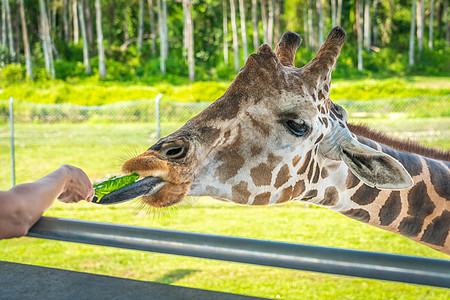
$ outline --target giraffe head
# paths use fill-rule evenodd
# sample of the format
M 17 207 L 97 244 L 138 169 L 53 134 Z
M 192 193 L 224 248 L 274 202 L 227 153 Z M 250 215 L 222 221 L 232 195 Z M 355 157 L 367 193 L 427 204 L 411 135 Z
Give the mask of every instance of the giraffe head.
M 318 185 L 333 173 L 330 168 L 326 177 L 320 167 L 325 163 L 338 165 L 343 162 L 357 177 L 373 187 L 392 189 L 400 189 L 412 186 L 411 178 L 404 168 L 393 158 L 359 143 L 348 130 L 346 123 L 346 112 L 329 100 L 331 72 L 346 38 L 343 28 L 335 27 L 314 58 L 302 68 L 294 68 L 294 55 L 302 40 L 300 36 L 291 32 L 285 33 L 274 51 L 267 45 L 262 45 L 255 54 L 251 54 L 231 85 L 221 97 L 177 131 L 159 141 L 142 154 L 126 162 L 123 167 L 123 173 L 137 172 L 141 177 L 161 177 L 165 183 L 154 192 L 143 196 L 143 201 L 150 205 L 159 207 L 172 205 L 182 200 L 185 195 L 200 196 L 211 196 L 218 199 L 245 204 L 264 204 L 284 202 L 293 199 L 307 200 L 312 185 Z M 309 167 L 317 164 L 317 168 Z

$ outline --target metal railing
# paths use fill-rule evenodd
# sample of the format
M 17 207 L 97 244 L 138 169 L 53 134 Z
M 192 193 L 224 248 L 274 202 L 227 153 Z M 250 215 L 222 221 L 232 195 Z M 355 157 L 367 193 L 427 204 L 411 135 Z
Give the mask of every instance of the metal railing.
M 214 235 L 113 224 L 57 218 L 42 217 L 30 230 L 27 236 L 31 237 L 122 248 L 195 257 L 228 261 L 284 268 L 360 277 L 450 288 L 450 261 L 417 257 L 322 247 Z

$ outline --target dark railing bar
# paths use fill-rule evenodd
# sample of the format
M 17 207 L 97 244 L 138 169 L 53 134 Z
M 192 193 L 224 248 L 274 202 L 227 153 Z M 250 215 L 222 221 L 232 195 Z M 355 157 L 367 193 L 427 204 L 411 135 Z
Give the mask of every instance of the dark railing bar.
M 69 219 L 42 217 L 30 230 L 27 236 L 32 237 L 113 247 L 179 255 L 220 260 L 276 267 L 368 278 L 450 288 L 450 260 L 444 260 L 398 255 L 313 246 L 269 241 L 168 230 Z

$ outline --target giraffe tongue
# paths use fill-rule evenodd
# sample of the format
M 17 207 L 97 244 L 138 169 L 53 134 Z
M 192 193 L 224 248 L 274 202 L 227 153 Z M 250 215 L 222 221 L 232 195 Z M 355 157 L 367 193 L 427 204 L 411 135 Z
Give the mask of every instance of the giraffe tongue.
M 94 203 L 99 204 L 106 205 L 115 204 L 128 201 L 144 195 L 148 195 L 156 192 L 160 190 L 165 184 L 164 180 L 160 178 L 156 177 L 147 177 L 125 186 L 104 196 L 99 200 L 93 200 Z

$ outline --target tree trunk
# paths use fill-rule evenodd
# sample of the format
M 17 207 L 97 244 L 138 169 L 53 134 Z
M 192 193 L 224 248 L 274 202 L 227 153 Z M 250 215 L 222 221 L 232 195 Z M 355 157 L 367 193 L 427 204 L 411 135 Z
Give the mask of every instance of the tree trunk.
M 304 37 L 303 39 L 305 44 L 305 48 L 309 49 L 310 45 L 309 45 L 308 20 L 308 10 L 309 0 L 304 0 L 303 7 L 303 31 Z
M 311 50 L 315 50 L 316 46 L 315 39 L 314 40 L 313 21 L 313 6 L 314 0 L 309 0 L 308 5 L 308 35 L 309 43 L 308 43 Z
M 157 54 L 156 53 L 156 41 L 155 24 L 154 15 L 153 4 L 153 0 L 148 0 L 149 11 L 150 21 L 150 26 L 151 44 L 151 50 L 153 55 Z
M 94 41 L 94 37 L 93 30 L 92 21 L 91 17 L 90 10 L 89 0 L 83 0 L 85 1 L 84 6 L 84 11 L 85 21 L 87 36 L 88 41 L 89 45 L 93 45 Z
M 6 18 L 6 1 L 8 0 L 2 0 L 1 21 L 2 21 L 1 36 L 1 46 L 5 47 L 6 49 L 7 43 Z
M 30 45 L 29 47 L 28 33 L 26 23 L 24 8 L 24 4 L 23 0 L 18 1 L 21 20 L 22 34 L 24 46 L 24 50 L 26 66 L 26 71 L 28 78 L 34 78 L 33 74 L 31 60 Z
M 130 37 L 129 34 L 129 24 L 128 22 L 129 18 L 128 7 L 127 7 L 123 10 L 124 14 L 123 32 L 124 34 L 124 44 L 129 44 Z
M 223 47 L 224 61 L 225 65 L 228 65 L 228 27 L 227 6 L 227 2 L 226 0 L 222 0 L 223 8 Z
M 359 71 L 363 71 L 363 59 L 362 55 L 363 47 L 363 30 L 362 26 L 363 16 L 363 0 L 356 0 L 356 22 L 357 30 L 358 50 L 358 69 Z
M 279 43 L 278 42 L 280 39 L 280 20 L 281 8 L 282 2 L 279 0 L 275 0 L 275 20 L 274 37 L 275 43 Z
M 237 27 L 236 22 L 236 18 L 235 5 L 234 0 L 230 0 L 231 21 L 232 26 L 233 42 L 234 57 L 235 67 L 235 71 L 238 71 L 240 66 L 239 57 L 238 38 Z
M 15 60 L 16 54 L 14 48 L 14 44 L 12 28 L 11 15 L 9 3 L 9 0 L 6 0 L 5 2 L 7 27 L 8 36 L 9 48 L 9 53 L 13 60 Z
M 100 78 L 104 78 L 106 77 L 105 56 L 103 44 L 102 22 L 101 15 L 101 5 L 100 0 L 95 0 L 96 18 L 97 43 L 98 50 L 99 66 L 99 72 Z
M 446 26 L 445 31 L 445 40 L 447 45 L 449 44 L 450 40 L 450 22 L 448 22 L 448 0 L 444 0 L 444 25 Z
M 273 43 L 274 21 L 274 0 L 268 0 L 268 20 L 267 24 L 268 36 L 268 43 L 272 48 Z
M 165 50 L 165 44 L 166 46 L 164 28 L 165 28 L 163 23 L 164 21 L 161 1 L 164 1 L 162 0 L 157 0 L 158 20 L 158 25 L 160 40 L 160 69 L 162 74 L 165 74 L 166 72 L 165 59 L 166 61 L 165 55 L 166 51 Z
M 77 44 L 79 43 L 79 30 L 78 17 L 78 13 L 77 4 L 78 0 L 73 0 L 73 31 L 74 43 Z
M 91 73 L 91 69 L 89 59 L 88 42 L 86 29 L 85 22 L 84 13 L 83 0 L 79 0 L 81 1 L 78 1 L 78 9 L 79 21 L 83 42 L 83 60 L 85 68 L 85 72 L 86 74 L 90 74 Z
M 188 58 L 189 80 L 194 80 L 195 78 L 195 71 L 194 50 L 194 32 L 192 14 L 192 1 L 190 0 L 183 0 L 185 1 L 186 9 L 186 21 L 187 31 L 188 41 L 187 45 L 188 49 L 188 53 L 187 54 Z
M 415 18 L 416 14 L 416 0 L 412 0 L 411 19 L 410 31 L 409 48 L 409 66 L 413 67 L 414 63 L 415 42 L 415 31 L 416 33 L 415 26 L 416 22 Z
M 318 36 L 318 40 L 319 44 L 317 48 L 318 48 L 323 44 L 324 40 L 323 34 L 324 28 L 323 13 L 323 9 L 322 0 L 317 0 L 316 3 L 316 7 L 318 18 L 318 29 L 319 33 Z
M 140 0 L 139 3 L 138 22 L 138 31 L 137 46 L 138 52 L 142 52 L 141 51 L 143 40 L 143 26 L 144 8 L 144 0 Z
M 245 10 L 244 4 L 244 0 L 239 0 L 239 9 L 240 15 L 241 29 L 241 33 L 243 45 L 243 54 L 244 60 L 246 60 L 248 56 L 247 34 L 246 29 Z
M 423 47 L 424 27 L 424 0 L 420 0 L 418 1 L 417 12 L 417 33 L 418 43 L 419 61 L 421 55 L 423 51 Z
M 63 11 L 62 15 L 63 27 L 64 37 L 64 41 L 67 42 L 69 41 L 69 32 L 68 13 L 68 0 L 63 0 Z
M 430 0 L 430 7 L 429 32 L 429 37 L 428 46 L 431 51 L 433 48 L 433 31 L 434 19 L 434 15 L 435 5 L 434 0 Z
M 55 73 L 53 57 L 52 46 L 50 35 L 49 22 L 47 17 L 46 8 L 43 0 L 39 0 L 40 14 L 41 24 L 40 24 L 43 41 L 44 51 L 45 63 L 47 72 L 51 75 L 52 78 L 55 78 Z
M 336 19 L 336 24 L 337 26 L 341 26 L 341 22 L 342 8 L 342 0 L 338 0 L 337 12 Z
M 254 51 L 256 51 L 259 47 L 260 44 L 258 34 L 258 24 L 257 5 L 257 0 L 252 0 L 252 16 L 253 34 L 253 43 Z
M 168 37 L 168 33 L 167 14 L 167 2 L 166 0 L 162 0 L 163 18 L 164 31 L 165 39 L 164 38 L 165 44 L 165 48 L 164 46 L 165 52 L 165 58 L 167 61 L 169 49 Z
M 267 1 L 265 0 L 261 0 L 261 13 L 263 32 L 263 42 L 267 44 L 268 42 L 268 27 L 267 12 L 266 8 L 267 6 Z M 268 0 L 270 1 L 272 0 Z
M 333 29 L 336 25 L 336 0 L 331 0 L 331 19 L 332 27 Z
M 370 0 L 365 0 L 364 13 L 364 45 L 366 49 L 366 51 L 370 51 L 371 45 L 371 39 L 370 34 L 371 28 L 370 9 L 371 3 L 370 5 Z
M 378 46 L 378 0 L 374 0 L 373 3 L 373 21 L 374 21 L 372 26 L 373 26 L 372 42 L 374 46 Z

